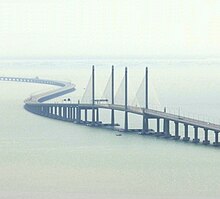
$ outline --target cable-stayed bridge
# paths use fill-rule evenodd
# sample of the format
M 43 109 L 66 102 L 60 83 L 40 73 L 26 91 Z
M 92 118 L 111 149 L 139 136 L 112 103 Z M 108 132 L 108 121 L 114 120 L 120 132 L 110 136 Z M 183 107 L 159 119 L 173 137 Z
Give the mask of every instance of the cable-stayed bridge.
M 128 71 L 125 67 L 125 73 L 117 92 L 115 92 L 115 78 L 114 69 L 113 65 L 110 77 L 104 90 L 102 98 L 96 98 L 95 69 L 93 65 L 91 76 L 81 100 L 76 103 L 69 102 L 67 103 L 47 103 L 46 101 L 63 95 L 75 91 L 75 85 L 69 82 L 34 78 L 8 77 L 0 77 L 0 81 L 9 81 L 44 84 L 57 86 L 60 88 L 34 95 L 33 95 L 24 101 L 24 108 L 32 113 L 46 117 L 88 126 L 93 127 L 110 129 L 125 132 L 137 132 L 142 135 L 154 136 L 174 140 L 181 140 L 185 142 L 192 142 L 196 144 L 201 143 L 205 145 L 210 145 L 210 139 L 209 141 L 210 134 L 214 134 L 214 139 L 213 146 L 220 146 L 219 139 L 220 125 L 215 124 L 178 115 L 167 113 L 165 108 L 164 111 L 153 110 L 149 108 L 149 95 L 148 68 L 146 68 L 144 78 L 137 92 L 136 97 L 137 102 L 136 106 L 131 106 L 128 102 Z M 142 116 L 142 124 L 141 128 L 131 129 L 129 123 L 129 115 L 132 114 Z M 119 111 L 124 113 L 124 124 L 121 128 L 117 123 L 115 117 L 115 111 Z M 108 123 L 104 123 L 100 115 L 100 110 L 109 110 L 111 115 Z M 156 127 L 154 130 L 149 128 L 149 121 L 154 120 L 156 121 Z M 200 143 L 200 131 L 202 129 L 204 134 L 204 138 Z M 180 126 L 183 126 L 184 135 L 180 137 Z M 174 123 L 174 133 L 171 132 L 171 123 Z M 188 132 L 193 128 L 193 136 Z

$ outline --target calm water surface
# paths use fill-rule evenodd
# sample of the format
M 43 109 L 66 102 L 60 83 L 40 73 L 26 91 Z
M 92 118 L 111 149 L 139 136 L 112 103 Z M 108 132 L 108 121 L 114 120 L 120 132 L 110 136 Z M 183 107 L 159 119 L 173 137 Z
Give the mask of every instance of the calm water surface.
M 50 86 L 32 84 L 5 82 L 0 82 L 1 101 L 0 112 L 1 123 L 0 140 L 0 199 L 18 199 L 78 198 L 108 198 L 125 199 L 159 198 L 166 199 L 187 198 L 191 199 L 202 198 L 220 198 L 220 150 L 215 148 L 163 140 L 138 135 L 124 134 L 120 137 L 115 136 L 115 133 L 107 130 L 95 129 L 45 118 L 31 114 L 23 109 L 23 100 L 31 94 L 54 88 Z M 128 65 L 130 74 L 129 78 L 130 82 L 129 86 L 135 91 L 138 87 L 137 82 L 141 82 L 144 66 L 150 66 L 150 107 L 159 109 L 167 106 L 170 112 L 180 112 L 181 114 L 213 122 L 220 123 L 219 111 L 220 107 L 220 70 L 218 61 L 190 61 L 186 62 L 178 61 L 172 62 L 168 61 L 130 60 L 126 61 L 112 60 L 75 60 L 61 61 L 57 60 L 51 61 L 27 61 L 22 60 L 18 61 L 0 61 L 1 75 L 11 75 L 69 80 L 77 84 L 77 91 L 67 96 L 76 101 L 83 93 L 90 75 L 90 65 L 97 64 L 97 78 L 99 82 L 106 82 L 110 73 L 111 64 L 115 64 L 117 73 L 116 78 L 119 82 L 123 75 L 123 66 Z M 131 126 L 141 126 L 141 118 L 131 118 Z M 117 121 L 123 124 L 123 115 L 117 114 Z M 104 89 L 104 83 L 97 86 L 98 94 Z M 102 116 L 106 121 L 109 117 L 109 112 L 103 112 Z M 199 137 L 203 138 L 202 131 Z M 56 99 L 57 103 L 62 99 Z M 152 122 L 152 127 L 156 125 Z

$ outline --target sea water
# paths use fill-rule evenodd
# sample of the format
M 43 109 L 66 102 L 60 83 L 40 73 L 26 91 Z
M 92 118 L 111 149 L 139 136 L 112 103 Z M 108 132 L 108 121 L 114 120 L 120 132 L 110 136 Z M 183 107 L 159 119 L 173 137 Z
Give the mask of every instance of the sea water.
M 123 133 L 121 137 L 116 136 L 113 131 L 86 127 L 41 117 L 28 112 L 23 108 L 23 100 L 33 94 L 49 90 L 56 87 L 45 85 L 10 82 L 0 82 L 0 130 L 0 199 L 19 199 L 78 198 L 92 198 L 96 199 L 111 198 L 121 199 L 152 198 L 168 199 L 185 198 L 189 199 L 200 198 L 220 198 L 220 152 L 218 148 L 159 139 L 152 137 Z M 161 111 L 165 106 L 169 112 L 220 124 L 219 112 L 220 108 L 220 78 L 219 60 L 87 60 L 4 60 L 0 62 L 0 76 L 38 77 L 51 79 L 71 81 L 76 84 L 76 91 L 63 97 L 53 100 L 57 103 L 62 102 L 63 98 L 70 98 L 75 102 L 80 99 L 86 89 L 91 72 L 91 65 L 96 65 L 96 95 L 101 97 L 111 71 L 111 65 L 115 64 L 116 82 L 116 91 L 119 86 L 124 74 L 124 66 L 128 66 L 129 78 L 129 102 L 133 103 L 133 98 L 144 76 L 146 66 L 149 66 L 150 107 Z M 142 118 L 129 115 L 129 122 L 130 128 L 141 128 Z M 111 112 L 103 111 L 99 117 L 104 121 L 109 122 Z M 116 113 L 116 120 L 123 127 L 123 113 Z M 203 139 L 203 131 L 200 129 L 199 138 Z M 156 124 L 152 120 L 150 124 L 153 129 Z M 213 136 L 210 131 L 210 138 L 213 142 Z

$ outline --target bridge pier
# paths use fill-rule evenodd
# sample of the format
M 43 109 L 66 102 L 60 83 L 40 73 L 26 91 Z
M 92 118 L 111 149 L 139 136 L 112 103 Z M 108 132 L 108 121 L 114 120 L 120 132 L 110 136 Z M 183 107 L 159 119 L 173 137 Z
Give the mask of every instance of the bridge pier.
M 70 107 L 72 106 L 68 107 L 68 121 L 72 121 L 72 107 Z
M 190 139 L 190 137 L 188 137 L 188 124 L 184 124 L 184 129 L 185 135 L 183 139 L 183 141 L 188 142 Z
M 53 106 L 50 106 L 49 108 L 50 112 L 50 115 L 48 116 L 53 117 Z
M 60 105 L 58 108 L 59 115 L 59 119 L 62 119 L 62 107 Z
M 57 119 L 57 106 L 54 106 L 54 118 Z
M 180 139 L 179 132 L 179 123 L 177 122 L 175 122 L 175 138 L 173 139 L 179 140 Z
M 77 107 L 77 123 L 81 123 L 81 108 L 79 107 Z
M 98 125 L 99 121 L 99 108 L 97 108 L 96 111 L 96 122 Z
M 115 120 L 114 109 L 111 109 L 111 126 L 114 127 L 115 125 Z
M 73 122 L 76 121 L 76 107 L 74 105 L 73 110 Z
M 125 119 L 124 128 L 124 132 L 128 132 L 128 113 L 126 109 L 125 114 Z
M 160 118 L 157 118 L 157 133 L 161 132 L 160 131 Z
M 93 106 L 92 111 L 92 124 L 94 127 L 95 123 L 95 110 Z
M 85 119 L 84 117 L 86 124 L 87 122 L 87 109 L 84 110 L 85 117 Z
M 170 131 L 170 121 L 168 119 L 164 119 L 164 131 L 165 137 L 169 138 L 170 136 L 171 138 Z
M 198 139 L 198 127 L 196 126 L 194 126 L 194 136 L 193 143 L 199 143 L 200 141 L 200 139 Z
M 50 117 L 50 106 L 47 106 L 47 117 Z
M 142 133 L 143 135 L 147 133 L 148 129 L 147 117 L 144 113 L 143 118 L 143 122 L 141 135 Z
M 62 119 L 62 107 L 60 105 L 58 108 L 58 118 L 61 119 Z
M 56 107 L 52 106 L 51 109 L 51 115 L 53 119 L 54 117 L 55 114 L 54 113 L 54 108 Z
M 142 134 L 147 134 L 149 128 L 148 117 L 148 116 L 144 114 L 143 117 L 143 121 Z
M 49 117 L 49 106 L 45 106 L 45 116 L 48 117 Z
M 47 112 L 47 106 L 44 106 L 44 115 L 46 118 L 48 113 Z
M 50 117 L 54 118 L 54 106 L 52 104 L 51 108 Z
M 218 138 L 219 132 L 218 131 L 213 132 L 215 133 L 215 142 L 213 142 L 213 145 L 216 146 L 220 146 L 220 144 L 218 140 L 220 139 Z
M 209 145 L 210 143 L 210 141 L 208 139 L 208 129 L 204 129 L 205 136 L 205 140 L 203 142 L 204 145 Z
M 64 105 L 63 110 L 63 119 L 66 120 L 67 118 L 67 109 Z

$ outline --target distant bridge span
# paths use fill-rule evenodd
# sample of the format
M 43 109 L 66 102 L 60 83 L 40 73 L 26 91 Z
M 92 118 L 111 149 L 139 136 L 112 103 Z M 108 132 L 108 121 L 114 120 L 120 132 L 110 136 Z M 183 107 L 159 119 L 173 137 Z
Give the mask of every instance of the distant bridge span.
M 210 132 L 214 132 L 215 140 L 213 144 L 215 146 L 220 146 L 219 139 L 220 125 L 181 116 L 160 111 L 154 110 L 148 108 L 148 72 L 146 68 L 146 106 L 141 108 L 127 105 L 127 67 L 125 71 L 125 105 L 119 105 L 114 103 L 114 69 L 112 66 L 112 104 L 100 104 L 96 103 L 95 94 L 94 68 L 93 66 L 92 75 L 92 103 L 47 103 L 46 101 L 66 94 L 76 90 L 75 85 L 69 82 L 34 78 L 10 77 L 0 77 L 0 81 L 8 81 L 32 83 L 45 84 L 60 87 L 53 90 L 34 95 L 28 98 L 24 102 L 24 108 L 32 113 L 51 118 L 75 123 L 93 127 L 104 128 L 126 132 L 138 132 L 143 135 L 149 135 L 175 140 L 181 140 L 187 142 L 191 141 L 194 143 L 200 143 L 199 134 L 199 129 L 204 129 L 204 139 L 202 143 L 205 145 L 210 145 L 209 136 Z M 143 117 L 143 126 L 139 129 L 129 129 L 128 114 L 135 114 Z M 99 109 L 107 109 L 111 111 L 111 122 L 105 125 L 99 118 Z M 115 111 L 121 111 L 125 113 L 125 119 L 124 128 L 117 128 L 118 125 L 115 121 Z M 150 119 L 155 119 L 157 123 L 155 131 L 150 130 L 148 123 Z M 182 139 L 179 134 L 179 124 L 184 124 L 184 136 Z M 170 122 L 174 122 L 175 126 L 175 131 L 173 136 L 170 132 Z M 194 138 L 189 137 L 189 126 L 194 127 Z M 92 112 L 92 118 L 89 122 L 88 115 L 89 110 Z M 160 123 L 161 119 L 163 121 L 162 130 Z M 84 118 L 82 118 L 82 111 L 84 111 Z
M 64 95 L 71 92 L 75 91 L 75 85 L 69 82 L 53 80 L 43 79 L 39 79 L 38 77 L 34 78 L 13 77 L 12 77 L 0 77 L 0 81 L 9 81 L 20 82 L 33 83 L 51 85 L 61 87 L 61 88 L 56 89 L 38 94 L 32 96 L 25 100 L 25 104 L 34 104 L 41 103 L 54 98 Z

